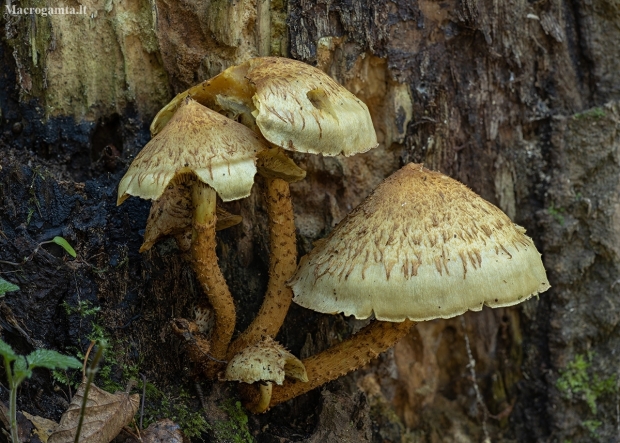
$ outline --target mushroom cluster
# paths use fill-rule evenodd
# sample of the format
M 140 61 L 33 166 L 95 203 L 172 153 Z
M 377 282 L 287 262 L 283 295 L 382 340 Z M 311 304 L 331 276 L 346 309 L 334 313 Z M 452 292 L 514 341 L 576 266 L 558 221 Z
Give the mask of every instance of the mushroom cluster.
M 251 59 L 179 94 L 157 114 L 151 126 L 153 138 L 137 156 L 119 186 L 119 205 L 130 195 L 154 200 L 141 251 L 150 248 L 161 236 L 174 235 L 180 249 L 191 251 L 192 265 L 213 310 L 214 324 L 210 327 L 205 310 L 198 307 L 196 320 L 175 319 L 172 330 L 189 339 L 188 355 L 209 378 L 217 378 L 223 360 L 230 361 L 222 379 L 244 382 L 243 394 L 251 412 L 259 412 L 315 388 L 365 364 L 401 339 L 416 321 L 453 317 L 469 310 L 513 305 L 550 288 L 541 259 L 532 241 L 503 212 L 455 180 L 411 163 L 388 178 L 297 265 L 296 235 L 289 183 L 305 178 L 305 172 L 288 157 L 285 151 L 327 155 L 354 155 L 376 147 L 377 140 L 366 105 L 320 70 L 294 60 L 272 57 Z M 237 224 L 241 219 L 218 208 L 216 200 L 228 201 L 249 196 L 256 172 L 262 176 L 269 219 L 270 257 L 269 281 L 262 306 L 250 326 L 231 342 L 235 329 L 235 305 L 215 255 L 216 231 Z M 301 363 L 274 341 L 292 300 L 306 308 L 325 313 L 338 313 L 376 320 L 349 339 Z
M 216 377 L 218 366 L 204 361 L 230 359 L 242 350 L 266 337 L 275 337 L 283 323 L 292 299 L 291 289 L 286 285 L 297 265 L 296 237 L 289 183 L 305 178 L 305 172 L 285 155 L 285 150 L 326 155 L 352 155 L 377 147 L 377 139 L 366 105 L 320 70 L 299 62 L 283 58 L 264 57 L 249 60 L 179 94 L 157 114 L 151 125 L 153 138 L 135 159 L 119 186 L 119 205 L 130 195 L 154 200 L 142 250 L 148 250 L 161 236 L 173 235 L 182 249 L 192 249 L 192 265 L 214 311 L 215 325 L 212 331 L 206 331 L 192 323 L 176 321 L 172 328 L 180 335 L 210 332 L 209 352 L 204 352 L 205 346 L 191 345 L 197 352 L 190 352 L 198 364 L 207 368 L 206 375 Z M 230 344 L 235 325 L 234 303 L 217 263 L 215 251 L 215 231 L 218 227 L 216 211 L 216 192 L 224 202 L 248 196 L 257 171 L 264 178 L 266 203 L 269 219 L 270 257 L 269 282 L 262 306 L 250 326 Z M 240 148 L 242 136 L 248 138 L 244 151 Z M 193 221 L 189 223 L 188 214 L 193 211 Z M 203 158 L 208 160 L 208 165 L 201 163 Z

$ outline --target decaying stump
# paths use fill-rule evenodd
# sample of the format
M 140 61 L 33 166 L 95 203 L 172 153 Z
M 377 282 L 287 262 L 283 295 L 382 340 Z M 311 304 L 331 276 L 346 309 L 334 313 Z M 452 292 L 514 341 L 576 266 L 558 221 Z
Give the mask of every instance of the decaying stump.
M 191 388 L 192 372 L 166 326 L 173 316 L 188 316 L 197 294 L 195 278 L 170 240 L 159 244 L 146 254 L 138 254 L 149 204 L 137 201 L 115 207 L 116 186 L 130 160 L 149 139 L 148 126 L 153 116 L 174 94 L 252 56 L 285 55 L 320 67 L 368 104 L 382 146 L 365 154 L 345 159 L 295 155 L 294 160 L 308 171 L 306 179 L 292 186 L 299 250 L 304 254 L 380 182 L 403 163 L 417 161 L 460 180 L 498 206 L 534 238 L 550 273 L 551 291 L 519 308 L 468 314 L 465 318 L 417 325 L 413 333 L 371 367 L 328 387 L 332 394 L 314 393 L 248 422 L 258 440 L 276 436 L 295 441 L 329 434 L 329 410 L 358 424 L 355 438 L 396 439 L 405 434 L 426 441 L 482 440 L 486 431 L 494 441 L 607 441 L 617 436 L 618 316 L 620 249 L 618 183 L 620 168 L 618 145 L 620 83 L 619 10 L 614 2 L 516 1 L 405 2 L 265 0 L 182 2 L 163 0 L 132 2 L 84 2 L 89 13 L 75 16 L 3 16 L 0 20 L 4 34 L 0 47 L 0 274 L 22 288 L 0 300 L 2 336 L 23 353 L 40 346 L 82 352 L 96 323 L 123 350 L 111 378 L 118 380 L 135 363 L 158 386 Z M 243 223 L 219 234 L 218 250 L 223 270 L 239 308 L 239 330 L 250 322 L 265 290 L 268 261 L 267 219 L 263 197 L 256 190 L 247 200 L 230 204 L 226 209 L 243 216 Z M 294 306 L 279 339 L 296 354 L 309 355 L 359 328 L 356 322 L 310 314 Z M 55 391 L 50 373 L 39 372 L 22 391 L 19 408 L 56 418 L 67 398 Z M 40 243 L 60 234 L 75 247 L 79 259 L 71 260 L 60 247 L 45 245 L 26 263 L 20 264 Z M 215 404 L 233 394 L 218 388 L 206 396 Z M 352 401 L 338 408 L 346 393 L 353 393 Z M 320 404 L 324 415 L 307 415 Z M 469 364 L 476 361 L 474 381 Z M 197 398 L 189 407 L 199 409 Z

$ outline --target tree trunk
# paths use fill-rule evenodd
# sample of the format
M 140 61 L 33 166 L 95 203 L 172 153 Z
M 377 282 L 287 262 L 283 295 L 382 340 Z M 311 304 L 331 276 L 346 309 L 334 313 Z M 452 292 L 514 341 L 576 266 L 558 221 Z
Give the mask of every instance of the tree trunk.
M 0 277 L 18 284 L 22 290 L 6 294 L 1 304 L 0 332 L 22 354 L 40 346 L 82 353 L 91 337 L 104 335 L 113 341 L 107 381 L 121 383 L 138 370 L 172 398 L 183 389 L 194 392 L 191 370 L 168 324 L 173 317 L 190 317 L 200 289 L 172 240 L 164 241 L 145 254 L 138 254 L 150 203 L 133 198 L 116 208 L 116 186 L 131 160 L 149 138 L 148 126 L 156 111 L 180 91 L 250 57 L 268 55 L 288 56 L 320 67 L 368 104 L 381 146 L 350 159 L 294 154 L 294 160 L 308 172 L 304 181 L 291 185 L 300 253 L 305 254 L 383 179 L 407 162 L 416 161 L 454 177 L 500 207 L 535 240 L 548 270 L 552 290 L 515 308 L 469 313 L 460 318 L 418 324 L 412 333 L 368 368 L 261 416 L 248 422 L 257 439 L 341 441 L 346 437 L 363 441 L 483 441 L 612 441 L 619 433 L 618 399 L 620 272 L 620 106 L 620 9 L 614 1 L 552 0 L 542 2 L 473 0 L 446 2 L 306 0 L 84 1 L 85 15 L 5 14 L 0 21 L 5 34 L 0 45 Z M 243 224 L 219 233 L 218 248 L 221 266 L 237 303 L 239 332 L 251 321 L 265 291 L 268 266 L 268 234 L 265 205 L 258 185 L 249 199 L 224 205 L 228 211 L 243 215 Z M 349 334 L 360 322 L 313 313 L 294 305 L 278 339 L 299 356 L 315 353 Z M 63 401 L 48 374 L 36 374 L 20 395 L 20 409 L 57 419 Z M 217 384 L 207 389 L 207 420 L 212 424 L 221 418 L 235 392 Z M 62 249 L 46 245 L 24 263 L 39 243 L 63 235 L 78 251 L 78 259 L 70 260 Z M 45 7 L 41 0 L 27 0 L 16 7 Z M 209 434 L 225 441 L 222 430 L 213 425 Z M 198 403 L 187 401 L 187 409 L 198 410 Z

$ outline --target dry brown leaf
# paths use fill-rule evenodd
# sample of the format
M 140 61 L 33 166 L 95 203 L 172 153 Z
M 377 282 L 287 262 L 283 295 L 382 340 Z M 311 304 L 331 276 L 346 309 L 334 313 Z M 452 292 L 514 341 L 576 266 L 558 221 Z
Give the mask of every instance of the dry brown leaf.
M 108 443 L 118 435 L 123 427 L 129 423 L 137 411 L 139 404 L 139 394 L 132 395 L 122 392 L 111 394 L 91 384 L 85 411 L 80 437 L 80 442 L 97 443 Z M 85 383 L 82 383 L 67 410 L 62 416 L 58 427 L 48 440 L 48 443 L 73 443 L 80 416 L 80 412 L 84 394 Z
M 23 410 L 22 413 L 34 426 L 33 434 L 37 435 L 41 442 L 47 443 L 50 436 L 56 429 L 59 424 L 52 420 L 37 416 L 34 416 Z

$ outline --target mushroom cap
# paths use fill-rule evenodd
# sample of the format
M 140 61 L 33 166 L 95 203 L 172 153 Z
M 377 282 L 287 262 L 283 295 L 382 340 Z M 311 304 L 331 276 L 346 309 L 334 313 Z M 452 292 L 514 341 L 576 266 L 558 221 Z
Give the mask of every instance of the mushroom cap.
M 364 319 L 374 314 L 378 320 L 399 322 L 408 319 L 418 321 L 456 316 L 468 310 L 479 311 L 485 304 L 491 307 L 511 306 L 547 290 L 550 286 L 539 254 L 531 239 L 498 208 L 483 199 L 464 185 L 440 173 L 425 169 L 420 165 L 408 164 L 387 179 L 302 260 L 290 284 L 295 295 L 293 300 L 302 306 L 324 313 L 342 313 Z
M 151 132 L 156 133 L 162 129 L 180 101 L 188 96 L 213 109 L 224 112 L 232 113 L 231 117 L 251 112 L 262 135 L 270 142 L 287 150 L 331 156 L 342 154 L 347 156 L 368 151 L 377 146 L 377 138 L 367 106 L 359 99 L 320 70 L 302 62 L 281 57 L 258 57 L 228 69 L 217 76 L 191 88 L 180 94 L 158 113 L 151 126 Z
M 256 123 L 264 137 L 273 144 L 289 150 L 333 156 L 340 154 L 347 156 L 366 151 L 377 146 L 376 135 L 367 106 L 359 99 L 320 70 L 304 63 L 285 58 L 266 57 L 259 60 L 250 60 L 250 67 L 246 76 L 256 89 L 253 99 Z
M 231 381 L 239 381 L 247 383 L 254 383 L 260 381 L 274 382 L 279 385 L 283 384 L 285 376 L 288 376 L 304 382 L 308 381 L 307 374 L 303 363 L 276 341 L 269 337 L 265 337 L 259 342 L 246 348 L 231 359 L 228 364 L 225 373 L 225 379 Z
M 156 199 L 161 196 L 171 180 L 177 175 L 192 173 L 201 181 L 215 189 L 224 202 L 247 197 L 250 193 L 256 171 L 255 160 L 257 153 L 266 147 L 257 134 L 247 128 L 188 98 L 183 101 L 163 130 L 150 141 L 135 158 L 119 185 L 118 194 L 118 205 L 131 195 L 149 199 Z

